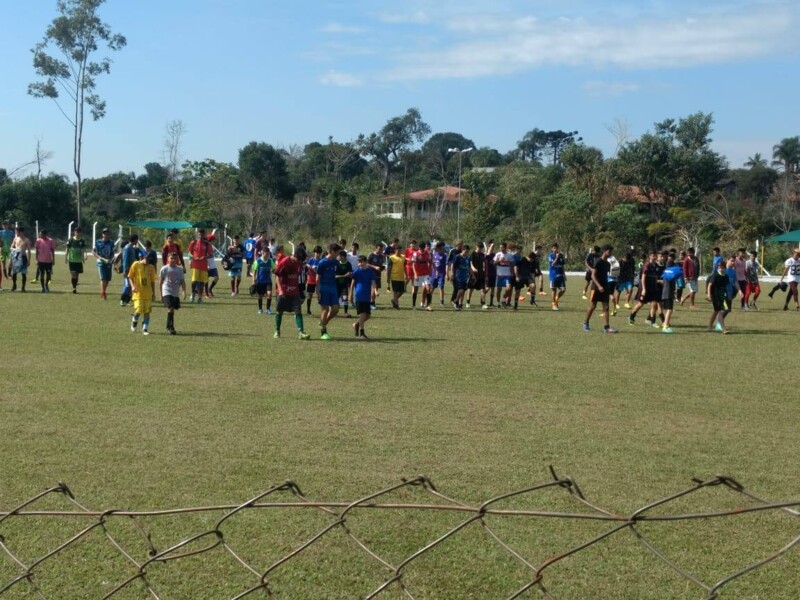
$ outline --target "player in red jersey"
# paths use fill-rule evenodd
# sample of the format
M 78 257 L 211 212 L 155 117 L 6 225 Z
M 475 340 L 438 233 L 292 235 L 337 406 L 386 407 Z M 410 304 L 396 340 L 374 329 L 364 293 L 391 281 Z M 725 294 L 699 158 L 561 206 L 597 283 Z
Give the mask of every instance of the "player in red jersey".
M 422 301 L 420 305 L 428 311 L 432 310 L 430 304 L 432 293 L 431 283 L 430 279 L 432 263 L 432 259 L 429 243 L 424 243 L 421 249 L 413 253 L 411 260 L 413 278 L 412 297 L 412 309 L 416 308 L 416 302 L 418 291 L 422 287 Z
M 276 280 L 276 293 L 278 297 L 277 310 L 275 317 L 275 338 L 279 338 L 283 312 L 294 312 L 299 339 L 306 340 L 310 337 L 304 330 L 299 281 L 304 266 L 298 259 L 298 250 L 291 255 L 286 257 L 279 262 L 275 270 Z

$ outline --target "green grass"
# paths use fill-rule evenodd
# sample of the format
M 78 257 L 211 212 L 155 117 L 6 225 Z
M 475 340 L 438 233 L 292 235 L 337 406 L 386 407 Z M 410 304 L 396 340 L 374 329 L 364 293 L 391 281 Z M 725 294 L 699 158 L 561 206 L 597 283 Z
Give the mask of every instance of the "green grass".
M 129 309 L 118 306 L 119 277 L 107 302 L 100 301 L 91 267 L 77 297 L 69 293 L 64 266 L 58 265 L 52 294 L 0 293 L 5 351 L 0 374 L 0 509 L 6 510 L 59 481 L 67 482 L 79 500 L 93 509 L 144 509 L 239 503 L 290 478 L 313 500 L 352 501 L 419 474 L 426 474 L 446 496 L 474 504 L 548 479 L 547 465 L 575 478 L 590 500 L 621 515 L 689 486 L 693 476 L 732 475 L 756 493 L 778 501 L 798 498 L 797 338 L 800 316 L 764 296 L 759 312 L 735 312 L 728 318 L 732 336 L 705 333 L 709 307 L 677 310 L 672 337 L 615 316 L 619 336 L 602 335 L 597 313 L 590 335 L 580 330 L 585 302 L 579 299 L 579 281 L 572 281 L 560 313 L 524 306 L 518 311 L 377 311 L 367 330 L 373 342 L 357 342 L 344 318 L 331 324 L 331 342 L 296 340 L 293 319 L 284 318 L 282 340 L 272 340 L 272 318 L 255 315 L 255 299 L 226 297 L 223 277 L 217 300 L 205 306 L 187 305 L 176 316 L 177 337 L 164 336 L 165 311 L 156 307 L 149 338 L 129 331 Z M 648 555 L 628 532 L 622 532 L 544 571 L 544 582 L 556 598 L 702 599 L 703 594 Z M 775 550 L 800 533 L 800 522 L 786 515 L 758 514 L 727 519 L 646 525 L 641 529 L 674 559 L 711 583 Z M 405 581 L 415 598 L 505 598 L 533 577 L 474 525 L 408 566 Z M 343 532 L 336 530 L 276 571 L 272 581 L 279 598 L 351 598 L 364 596 L 389 577 L 389 572 L 357 548 Z M 51 598 L 99 598 L 133 572 L 97 531 L 37 569 L 37 581 Z M 264 569 L 330 522 L 319 511 L 286 509 L 240 514 L 225 525 L 226 538 L 256 569 Z M 394 565 L 466 518 L 462 513 L 359 511 L 350 516 L 348 527 Z M 147 571 L 163 598 L 230 598 L 258 581 L 219 550 L 153 567 Z M 609 528 L 604 523 L 490 517 L 486 522 L 534 565 Z M 86 525 L 85 520 L 14 518 L 0 524 L 7 546 L 30 563 Z M 800 551 L 723 588 L 720 598 L 791 599 L 800 588 Z M 159 551 L 212 526 L 220 513 L 142 519 Z M 673 512 L 735 507 L 742 499 L 715 487 L 661 510 Z M 498 507 L 576 511 L 559 490 L 502 502 Z M 113 518 L 111 528 L 144 560 L 146 550 L 127 521 Z M 421 489 L 394 492 L 385 501 L 432 502 Z M 0 551 L 0 587 L 20 572 Z M 7 593 L 8 598 L 34 598 L 25 582 Z M 117 597 L 145 598 L 135 584 Z M 50 499 L 36 507 L 67 508 L 66 502 Z M 318 339 L 316 320 L 306 317 L 306 329 Z M 403 596 L 394 586 L 382 598 Z

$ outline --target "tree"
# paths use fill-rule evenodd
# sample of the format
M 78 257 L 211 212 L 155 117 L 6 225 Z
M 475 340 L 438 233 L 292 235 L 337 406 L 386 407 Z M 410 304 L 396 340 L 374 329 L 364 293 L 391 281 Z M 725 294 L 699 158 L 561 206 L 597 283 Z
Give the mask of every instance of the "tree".
M 462 150 L 475 147 L 474 142 L 460 134 L 451 132 L 433 134 L 420 149 L 422 153 L 426 166 L 433 174 L 437 178 L 448 184 L 452 182 L 457 176 L 458 156 L 448 150 L 455 149 Z M 470 166 L 470 157 L 467 153 L 463 158 L 462 168 Z
M 523 161 L 527 160 L 540 162 L 546 157 L 550 157 L 553 165 L 560 164 L 560 157 L 563 150 L 570 145 L 583 139 L 578 136 L 578 131 L 565 132 L 561 130 L 545 131 L 535 128 L 527 133 L 517 145 L 520 157 Z
M 767 160 L 759 153 L 755 153 L 752 157 L 748 157 L 748 160 L 744 164 L 744 166 L 749 168 L 764 167 L 768 166 Z
M 617 163 L 623 183 L 638 185 L 646 196 L 658 196 L 665 201 L 659 207 L 667 209 L 674 204 L 691 207 L 698 206 L 704 197 L 713 190 L 726 171 L 726 163 L 722 156 L 710 149 L 713 116 L 699 112 L 679 120 L 669 119 L 656 124 L 654 132 L 645 134 L 638 139 L 624 145 L 619 152 Z
M 778 166 L 782 168 L 787 178 L 800 172 L 800 135 L 782 139 L 781 142 L 773 147 L 773 165 Z
M 29 84 L 28 93 L 35 97 L 52 99 L 73 129 L 73 167 L 77 182 L 76 191 L 77 221 L 81 222 L 81 195 L 82 191 L 81 162 L 85 111 L 87 107 L 95 121 L 105 117 L 106 103 L 96 93 L 96 78 L 103 73 L 109 74 L 111 61 L 107 57 L 97 61 L 92 60 L 102 41 L 110 51 L 118 51 L 126 45 L 126 37 L 111 32 L 109 25 L 101 21 L 96 13 L 105 0 L 57 0 L 58 15 L 47 29 L 43 40 L 32 49 L 34 70 L 45 80 Z M 70 101 L 68 109 L 59 104 L 60 91 L 64 92 Z M 61 59 L 47 52 L 51 43 L 60 54 Z
M 239 151 L 239 177 L 244 189 L 250 193 L 265 194 L 283 201 L 291 200 L 294 191 L 289 181 L 285 157 L 272 146 L 266 143 L 251 142 Z
M 357 138 L 355 145 L 361 155 L 372 159 L 381 172 L 383 189 L 388 190 L 391 175 L 395 170 L 402 154 L 411 150 L 415 143 L 421 143 L 431 132 L 429 125 L 423 121 L 419 110 L 415 108 L 409 108 L 405 115 L 395 117 L 389 120 L 380 131 L 366 136 L 362 134 Z

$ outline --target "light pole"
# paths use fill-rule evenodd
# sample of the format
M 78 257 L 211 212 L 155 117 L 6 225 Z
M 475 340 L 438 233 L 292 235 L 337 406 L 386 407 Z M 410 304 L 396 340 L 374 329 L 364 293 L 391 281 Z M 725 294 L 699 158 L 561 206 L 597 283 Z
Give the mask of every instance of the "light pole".
M 471 147 L 463 149 L 453 148 L 448 149 L 447 153 L 457 153 L 459 157 L 458 184 L 457 215 L 457 240 L 460 240 L 460 220 L 461 198 L 461 186 L 462 164 L 462 154 L 470 152 L 475 148 Z

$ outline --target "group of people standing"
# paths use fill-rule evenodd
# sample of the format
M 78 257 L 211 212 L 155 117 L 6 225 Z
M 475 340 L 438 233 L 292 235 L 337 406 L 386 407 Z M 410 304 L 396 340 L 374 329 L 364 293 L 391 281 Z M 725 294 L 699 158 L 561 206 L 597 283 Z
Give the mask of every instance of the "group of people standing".
M 458 240 L 451 248 L 440 242 L 376 244 L 369 254 L 362 254 L 358 243 L 336 242 L 308 250 L 302 241 L 288 253 L 263 231 L 257 236 L 251 234 L 244 241 L 236 234 L 225 248 L 220 262 L 230 279 L 231 296 L 239 295 L 242 278 L 251 281 L 250 294 L 257 297 L 258 315 L 272 315 L 272 301 L 276 297 L 275 337 L 280 338 L 283 313 L 293 312 L 299 339 L 309 339 L 303 324 L 303 313 L 310 316 L 313 297 L 319 302 L 321 339 L 330 339 L 329 324 L 341 311 L 344 318 L 358 317 L 352 325 L 354 336 L 367 340 L 365 325 L 376 306 L 384 278 L 392 309 L 399 309 L 402 297 L 410 290 L 412 310 L 432 311 L 437 297 L 440 308 L 445 305 L 445 284 L 451 282 L 450 303 L 457 312 L 469 308 L 476 300 L 484 311 L 495 307 L 517 310 L 522 299 L 537 307 L 537 295 L 550 295 L 551 310 L 558 311 L 566 288 L 565 258 L 556 242 L 545 257 L 540 246 L 525 254 L 521 245 L 479 241 L 472 247 Z M 106 227 L 90 251 L 97 262 L 101 298 L 106 299 L 113 271 L 124 275 L 120 305 L 134 304 L 131 331 L 136 331 L 141 318 L 143 333 L 148 334 L 152 302 L 156 296 L 156 281 L 167 313 L 167 332 L 175 334 L 174 315 L 186 298 L 187 276 L 190 282 L 189 302 L 201 304 L 213 296 L 219 277 L 214 237 L 200 228 L 187 247 L 188 267 L 177 231 L 169 231 L 159 256 L 149 241 L 141 244 L 136 233 L 130 236 L 119 252 Z M 590 331 L 590 320 L 599 303 L 602 308 L 603 332 L 616 333 L 609 320 L 623 307 L 630 310 L 628 322 L 633 325 L 640 310 L 647 308 L 646 324 L 672 334 L 671 319 L 676 303 L 694 308 L 700 288 L 700 264 L 694 249 L 653 251 L 637 262 L 631 247 L 617 259 L 612 246 L 591 248 L 584 261 L 586 272 L 582 298 L 589 301 L 583 325 L 584 331 Z M 726 333 L 725 318 L 730 312 L 734 298 L 739 297 L 741 310 L 755 309 L 761 292 L 757 255 L 742 248 L 727 258 L 714 247 L 711 274 L 706 281 L 704 292 L 713 309 L 708 328 Z M 36 256 L 37 270 L 35 280 L 41 283 L 42 293 L 49 292 L 56 244 L 43 230 L 32 245 L 21 226 L 12 230 L 6 221 L 0 230 L 0 253 L 3 276 L 8 277 L 25 292 L 32 251 Z M 72 294 L 76 292 L 87 256 L 87 245 L 78 226 L 66 244 L 65 260 L 71 275 Z M 800 248 L 785 263 L 780 281 L 769 294 L 771 298 L 779 289 L 787 292 L 784 311 L 793 299 L 798 311 L 798 284 L 800 280 Z M 549 282 L 549 292 L 544 291 L 545 271 Z

